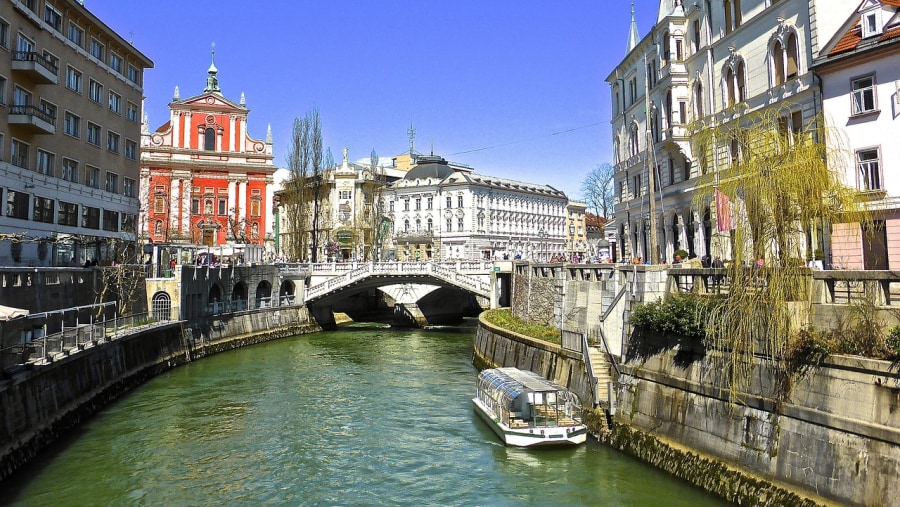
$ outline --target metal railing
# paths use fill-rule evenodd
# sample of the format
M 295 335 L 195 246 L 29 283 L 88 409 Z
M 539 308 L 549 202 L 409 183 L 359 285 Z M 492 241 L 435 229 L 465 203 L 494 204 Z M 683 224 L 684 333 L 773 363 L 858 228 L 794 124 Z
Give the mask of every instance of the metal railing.
M 36 63 L 55 75 L 58 75 L 58 66 L 55 62 L 36 52 L 18 51 L 12 53 L 12 60 L 17 61 L 27 61 Z
M 110 319 L 104 321 L 77 325 L 58 332 L 15 344 L 0 350 L 5 355 L 10 353 L 21 354 L 21 360 L 17 364 L 46 365 L 57 359 L 96 345 L 103 342 L 108 342 L 147 328 L 172 324 L 172 321 L 157 321 L 149 312 Z
M 51 125 L 55 125 L 55 117 L 49 113 L 33 105 L 14 105 L 9 106 L 9 115 L 21 115 L 34 116 Z

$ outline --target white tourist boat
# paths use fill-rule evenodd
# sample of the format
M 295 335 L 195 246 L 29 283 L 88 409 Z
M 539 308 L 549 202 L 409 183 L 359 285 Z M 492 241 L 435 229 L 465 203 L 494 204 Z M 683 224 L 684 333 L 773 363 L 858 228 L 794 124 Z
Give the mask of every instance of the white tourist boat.
M 513 368 L 484 369 L 478 376 L 476 395 L 473 399 L 474 410 L 507 445 L 526 447 L 553 445 L 572 445 L 586 442 L 587 428 L 582 422 L 582 406 L 578 396 L 562 386 L 555 384 L 532 372 Z

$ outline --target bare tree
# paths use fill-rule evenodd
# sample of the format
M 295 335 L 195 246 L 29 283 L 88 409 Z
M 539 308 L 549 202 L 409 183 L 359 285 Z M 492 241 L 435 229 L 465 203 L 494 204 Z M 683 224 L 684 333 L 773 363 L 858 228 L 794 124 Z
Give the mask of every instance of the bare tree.
M 607 163 L 603 163 L 591 170 L 582 182 L 581 186 L 582 198 L 587 206 L 587 209 L 596 213 L 605 218 L 610 218 L 614 211 L 614 167 Z
M 316 108 L 301 118 L 295 118 L 291 140 L 291 147 L 287 159 L 290 175 L 284 184 L 284 190 L 281 197 L 286 217 L 286 226 L 291 232 L 285 247 L 290 257 L 297 259 L 305 259 L 308 253 L 312 262 L 317 262 L 320 239 L 323 174 L 329 166 L 323 155 L 323 149 L 320 118 Z

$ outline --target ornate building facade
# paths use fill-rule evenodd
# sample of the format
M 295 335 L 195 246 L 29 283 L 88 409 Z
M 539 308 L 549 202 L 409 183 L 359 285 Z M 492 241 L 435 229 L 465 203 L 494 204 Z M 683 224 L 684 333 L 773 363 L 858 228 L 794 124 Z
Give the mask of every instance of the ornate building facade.
M 740 159 L 742 146 L 723 138 L 709 153 L 695 153 L 691 145 L 690 125 L 712 128 L 737 123 L 749 113 L 777 107 L 783 113 L 782 126 L 796 132 L 816 119 L 820 112 L 819 85 L 810 67 L 818 49 L 838 27 L 834 19 L 844 19 L 855 6 L 836 0 L 706 0 L 691 2 L 660 0 L 656 25 L 641 39 L 633 18 L 625 57 L 607 77 L 612 99 L 612 131 L 615 167 L 615 219 L 617 230 L 617 257 L 671 261 L 676 250 L 684 249 L 692 256 L 712 255 L 728 258 L 732 247 L 728 231 L 718 231 L 715 203 L 694 203 L 695 192 L 701 177 L 714 174 Z
M 141 137 L 141 197 L 145 207 L 141 210 L 140 229 L 143 236 L 156 243 L 182 243 L 214 246 L 241 244 L 265 245 L 273 230 L 272 200 L 273 196 L 273 148 L 270 129 L 265 141 L 251 137 L 248 128 L 248 110 L 243 93 L 238 104 L 224 97 L 218 83 L 217 70 L 213 61 L 208 71 L 207 83 L 202 93 L 182 100 L 177 87 L 172 101 L 169 105 L 171 119 L 153 132 L 149 131 L 146 119 Z
M 76 0 L 0 2 L 0 72 L 0 108 L 5 111 L 0 120 L 0 230 L 0 264 L 16 266 L 60 266 L 95 261 L 103 264 L 132 259 L 139 208 L 138 183 L 139 175 L 138 144 L 140 137 L 140 114 L 144 69 L 153 67 L 153 62 Z
M 450 164 L 441 157 L 420 155 L 405 176 L 388 186 L 383 198 L 383 207 L 392 226 L 392 256 L 402 261 L 431 260 L 481 260 L 522 258 L 543 262 L 566 255 L 566 209 L 568 200 L 564 193 L 549 186 L 526 183 L 474 173 L 471 168 Z

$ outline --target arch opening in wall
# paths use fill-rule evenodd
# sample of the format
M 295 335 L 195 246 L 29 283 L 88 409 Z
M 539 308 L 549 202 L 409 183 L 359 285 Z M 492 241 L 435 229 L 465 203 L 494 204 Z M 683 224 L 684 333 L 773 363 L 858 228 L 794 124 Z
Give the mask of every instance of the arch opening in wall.
M 171 320 L 171 299 L 168 293 L 161 291 L 153 294 L 151 301 L 151 317 L 157 321 L 167 321 Z
M 255 299 L 255 308 L 263 308 L 271 306 L 272 286 L 268 281 L 264 280 L 257 285 Z

